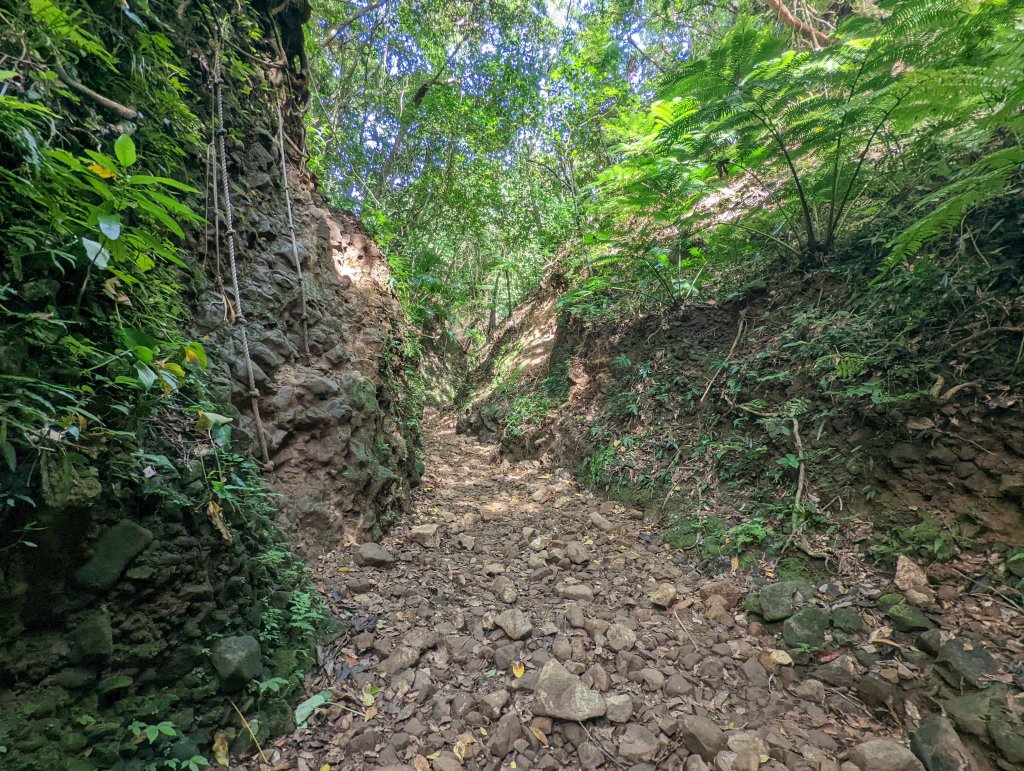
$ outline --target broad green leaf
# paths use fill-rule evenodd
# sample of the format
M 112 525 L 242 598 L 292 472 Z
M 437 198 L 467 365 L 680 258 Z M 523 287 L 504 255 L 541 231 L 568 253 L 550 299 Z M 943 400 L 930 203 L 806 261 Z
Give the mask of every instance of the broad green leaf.
M 143 331 L 132 328 L 122 328 L 121 335 L 127 347 L 144 346 L 149 348 L 156 349 L 160 346 L 160 341 Z
M 129 134 L 122 134 L 116 141 L 114 146 L 115 154 L 121 165 L 125 168 L 132 166 L 136 162 L 137 158 L 135 143 Z
M 330 691 L 323 691 L 298 704 L 295 710 L 295 721 L 298 727 L 305 727 L 306 722 L 316 709 L 322 706 L 328 702 L 332 695 Z
M 196 425 L 196 431 L 205 432 L 210 430 L 214 427 L 224 425 L 231 422 L 232 418 L 221 415 L 216 413 L 204 411 L 199 411 Z
M 121 236 L 121 220 L 119 215 L 115 214 L 101 214 L 98 219 L 99 227 L 104 236 L 112 241 L 116 241 Z
M 191 193 L 199 193 L 197 189 L 186 184 L 170 178 L 147 175 L 140 175 L 136 174 L 130 176 L 128 179 L 129 184 L 145 186 L 154 185 L 160 185 Z
M 152 364 L 155 358 L 155 352 L 149 347 L 138 345 L 140 346 L 133 346 L 130 350 L 139 360 L 146 364 Z
M 149 366 L 141 362 L 136 364 L 136 371 L 139 382 L 147 389 L 153 385 L 157 381 L 158 377 Z
M 106 248 L 100 243 L 90 239 L 82 237 L 82 242 L 86 252 L 86 255 L 90 263 L 100 269 L 105 269 L 110 261 L 110 255 Z

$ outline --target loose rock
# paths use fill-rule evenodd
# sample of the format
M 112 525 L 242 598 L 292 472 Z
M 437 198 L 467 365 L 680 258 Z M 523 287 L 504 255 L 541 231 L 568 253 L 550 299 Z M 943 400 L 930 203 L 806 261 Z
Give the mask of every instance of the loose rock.
M 579 677 L 570 673 L 557 660 L 551 659 L 544 666 L 539 674 L 534 693 L 533 713 L 565 720 L 580 721 L 602 716 L 606 713 L 606 700 L 597 692 L 584 686 Z
M 529 636 L 533 630 L 532 624 L 526 616 L 517 608 L 507 610 L 495 617 L 495 622 L 505 633 L 509 637 L 514 640 L 522 640 Z
M 674 603 L 678 595 L 676 588 L 672 584 L 662 583 L 650 596 L 650 600 L 653 605 L 663 608 L 668 608 Z
M 887 739 L 873 739 L 859 745 L 849 752 L 846 757 L 857 766 L 860 771 L 925 771 L 924 766 L 907 747 Z
M 441 537 L 438 524 L 424 524 L 413 527 L 409 533 L 409 540 L 422 545 L 427 548 L 436 548 L 440 545 Z
M 372 542 L 367 542 L 358 546 L 353 558 L 354 562 L 358 565 L 374 567 L 389 567 L 395 564 L 395 557 L 386 549 L 379 544 Z

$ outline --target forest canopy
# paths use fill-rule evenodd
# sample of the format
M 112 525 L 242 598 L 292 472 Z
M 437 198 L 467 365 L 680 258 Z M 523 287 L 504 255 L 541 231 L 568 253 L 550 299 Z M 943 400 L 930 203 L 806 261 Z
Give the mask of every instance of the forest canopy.
M 316 4 L 308 45 L 313 54 L 312 161 L 332 198 L 361 212 L 391 257 L 398 285 L 417 321 L 428 326 L 453 312 L 464 327 L 487 333 L 558 260 L 578 281 L 572 296 L 587 313 L 612 305 L 674 304 L 697 293 L 711 266 L 769 260 L 802 267 L 827 264 L 854 250 L 871 253 L 879 271 L 929 269 L 935 252 L 982 206 L 1010 199 L 1020 186 L 1024 91 L 1024 16 L 1018 4 L 997 0 L 895 0 L 854 4 L 757 2 L 719 4 L 677 0 L 565 2 L 373 2 L 361 7 L 325 0 Z

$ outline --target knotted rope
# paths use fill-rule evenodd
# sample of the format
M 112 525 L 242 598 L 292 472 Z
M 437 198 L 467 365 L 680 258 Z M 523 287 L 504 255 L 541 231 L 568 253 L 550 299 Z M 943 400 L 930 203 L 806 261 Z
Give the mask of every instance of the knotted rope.
M 276 103 L 278 126 L 278 143 L 280 154 L 280 162 L 286 208 L 291 240 L 292 255 L 299 282 L 299 289 L 301 305 L 301 318 L 302 352 L 308 362 L 309 356 L 308 327 L 308 319 L 307 302 L 302 270 L 297 245 L 296 233 L 292 210 L 290 184 L 287 169 L 285 148 L 284 144 L 285 140 L 281 102 Z
M 260 394 L 255 382 L 254 369 L 250 351 L 242 298 L 239 286 L 236 255 L 236 231 L 234 227 L 234 214 L 229 181 L 225 143 L 226 130 L 224 117 L 223 94 L 223 83 L 221 75 L 221 51 L 219 40 L 214 52 L 215 58 L 213 81 L 217 106 L 217 150 L 219 157 L 221 180 L 221 195 L 224 205 L 230 272 L 233 292 L 235 297 L 235 322 L 239 325 L 245 359 L 249 391 L 260 450 L 265 464 L 270 467 L 270 458 L 259 407 Z

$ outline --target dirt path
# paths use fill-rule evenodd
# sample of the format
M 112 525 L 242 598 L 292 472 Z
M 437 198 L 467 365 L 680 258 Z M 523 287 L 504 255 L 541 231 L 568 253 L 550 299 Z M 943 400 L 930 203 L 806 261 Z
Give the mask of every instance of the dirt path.
M 309 693 L 331 688 L 330 702 L 311 716 L 308 726 L 266 750 L 271 766 L 282 769 L 495 769 L 771 769 L 839 769 L 843 752 L 865 740 L 893 734 L 847 693 L 852 660 L 843 657 L 819 668 L 814 679 L 798 673 L 773 636 L 746 620 L 741 606 L 746 587 L 730 576 L 718 581 L 697 573 L 638 516 L 579 489 L 569 475 L 544 469 L 533 462 L 496 463 L 492 449 L 454 433 L 451 425 L 437 421 L 426 427 L 427 472 L 413 518 L 400 524 L 382 544 L 326 552 L 313 569 L 332 605 L 356 626 L 350 634 L 321 651 L 322 667 Z M 919 768 L 907 749 L 878 741 L 858 766 L 873 769 Z

